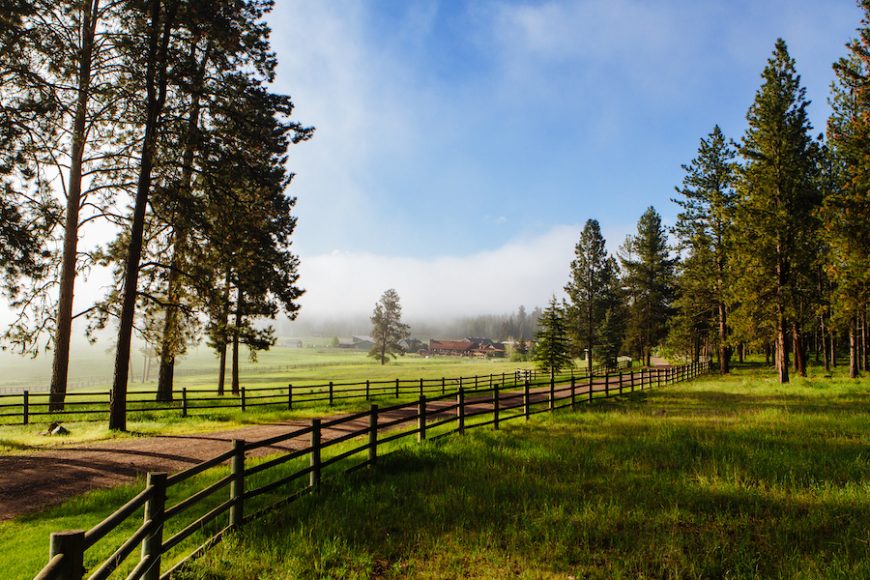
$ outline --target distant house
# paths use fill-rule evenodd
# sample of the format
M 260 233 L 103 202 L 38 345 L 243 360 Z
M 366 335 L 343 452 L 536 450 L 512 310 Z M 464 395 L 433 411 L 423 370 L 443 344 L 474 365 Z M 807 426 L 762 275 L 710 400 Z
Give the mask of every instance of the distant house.
M 430 340 L 429 349 L 429 354 L 433 355 L 488 358 L 496 358 L 505 356 L 505 348 L 503 344 L 484 338 L 466 338 L 462 340 Z
M 365 336 L 355 336 L 348 338 L 339 338 L 336 346 L 339 348 L 357 350 L 370 350 L 374 345 L 374 341 L 371 337 Z

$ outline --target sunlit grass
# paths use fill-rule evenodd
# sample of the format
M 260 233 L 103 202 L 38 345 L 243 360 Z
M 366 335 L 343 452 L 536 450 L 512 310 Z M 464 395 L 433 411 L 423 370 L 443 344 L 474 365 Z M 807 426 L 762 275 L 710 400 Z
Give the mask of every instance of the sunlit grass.
M 210 552 L 187 573 L 189 578 L 361 578 L 378 577 L 667 578 L 708 577 L 857 578 L 870 576 L 870 396 L 869 381 L 810 379 L 780 387 L 760 372 L 742 370 L 730 379 L 711 378 L 594 405 L 576 413 L 563 413 L 505 427 L 501 432 L 479 431 L 401 452 L 370 474 L 350 478 L 317 497 L 308 498 L 269 519 L 249 526 Z

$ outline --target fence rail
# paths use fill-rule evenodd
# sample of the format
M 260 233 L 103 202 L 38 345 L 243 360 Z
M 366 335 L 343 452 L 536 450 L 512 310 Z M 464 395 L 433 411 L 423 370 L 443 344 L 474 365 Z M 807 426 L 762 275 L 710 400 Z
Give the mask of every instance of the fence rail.
M 217 542 L 228 531 L 320 488 L 325 469 L 338 465 L 345 473 L 376 464 L 381 446 L 413 436 L 420 442 L 490 425 L 497 430 L 503 423 L 600 399 L 692 379 L 708 370 L 708 362 L 675 367 L 649 369 L 538 381 L 523 380 L 520 391 L 513 385 L 494 383 L 429 397 L 421 393 L 416 400 L 381 408 L 373 403 L 368 411 L 328 420 L 312 419 L 310 425 L 272 438 L 251 442 L 235 439 L 230 450 L 177 474 L 149 473 L 143 490 L 92 529 L 51 533 L 49 562 L 35 578 L 47 580 L 85 578 L 87 551 L 100 541 L 108 541 L 112 533 L 134 528 L 133 516 L 142 517 L 142 523 L 126 536 L 112 537 L 117 545 L 107 559 L 93 563 L 90 579 L 106 578 L 115 570 L 124 569 L 128 579 L 164 579 Z M 181 484 L 229 461 L 229 473 L 188 492 L 187 497 L 176 497 Z M 297 446 L 256 462 L 247 456 L 251 450 L 291 443 Z M 164 571 L 163 558 L 172 552 L 179 561 Z M 198 534 L 194 547 L 178 553 L 178 547 Z M 139 561 L 124 564 L 138 546 L 142 546 Z M 324 439 L 324 431 L 343 433 Z M 390 412 L 398 417 L 383 420 Z M 307 465 L 297 465 L 307 457 Z M 258 511 L 246 515 L 254 507 Z
M 372 401 L 390 397 L 398 399 L 412 395 L 432 395 L 454 393 L 463 388 L 512 384 L 518 387 L 525 380 L 535 381 L 539 379 L 539 372 L 530 368 L 507 373 L 458 377 L 374 380 L 347 382 L 321 380 L 308 384 L 289 384 L 285 387 L 241 387 L 238 394 L 218 395 L 216 389 L 193 389 L 183 388 L 174 392 L 172 401 L 157 401 L 157 390 L 137 391 L 128 392 L 127 406 L 128 412 L 156 412 L 177 413 L 184 417 L 200 412 L 221 409 L 233 409 L 245 412 L 253 408 L 267 407 L 290 410 L 325 403 L 330 406 L 353 400 Z M 26 390 L 13 394 L 0 394 L 0 425 L 24 424 L 72 418 L 81 421 L 94 421 L 105 420 L 109 413 L 110 390 L 69 391 L 61 408 L 53 408 L 50 393 Z M 572 372 L 557 377 L 561 381 L 573 376 L 578 379 L 586 376 L 585 371 L 578 374 Z

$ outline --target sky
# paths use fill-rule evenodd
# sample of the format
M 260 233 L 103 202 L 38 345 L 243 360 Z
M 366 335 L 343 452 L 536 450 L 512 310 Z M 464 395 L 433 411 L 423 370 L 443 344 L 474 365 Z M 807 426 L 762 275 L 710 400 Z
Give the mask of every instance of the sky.
M 313 140 L 292 148 L 288 164 L 296 176 L 289 192 L 297 197 L 295 247 L 302 261 L 303 318 L 368 313 L 384 289 L 397 288 L 407 315 L 413 317 L 500 313 L 543 304 L 565 285 L 578 233 L 587 219 L 598 218 L 611 251 L 616 250 L 647 206 L 653 205 L 671 225 L 677 210 L 670 200 L 702 138 L 717 124 L 735 141 L 744 133 L 746 112 L 760 84 L 760 75 L 778 37 L 785 38 L 812 103 L 810 112 L 816 133 L 824 130 L 832 66 L 859 25 L 860 12 L 853 0 L 684 0 L 556 0 L 552 1 L 444 0 L 315 1 L 279 0 L 269 19 L 279 64 L 275 88 L 294 97 L 296 120 L 317 127 Z

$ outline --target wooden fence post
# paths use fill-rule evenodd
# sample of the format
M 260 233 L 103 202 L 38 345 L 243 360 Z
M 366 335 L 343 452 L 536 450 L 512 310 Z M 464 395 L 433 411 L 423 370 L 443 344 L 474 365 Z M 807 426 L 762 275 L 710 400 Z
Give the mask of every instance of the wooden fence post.
M 246 391 L 245 387 L 241 387 L 240 390 L 241 400 L 240 398 L 241 406 L 241 411 L 244 412 L 246 411 Z
M 369 464 L 373 466 L 377 461 L 378 429 L 378 404 L 372 404 L 371 406 L 369 420 L 369 436 L 368 459 Z
M 23 390 L 23 424 L 28 426 L 29 422 L 29 394 L 28 390 Z
M 605 398 L 609 398 L 609 374 L 605 369 L 605 377 L 604 375 L 605 381 Z
M 497 383 L 493 388 L 493 419 L 494 429 L 499 430 L 500 399 L 500 393 L 499 386 Z
M 444 377 L 442 377 L 441 380 L 441 393 L 443 396 L 446 392 L 446 382 Z
M 321 419 L 316 418 L 312 420 L 310 463 L 311 470 L 309 474 L 309 485 L 315 492 L 319 489 L 321 478 Z
M 589 376 L 588 377 L 589 381 L 588 382 L 588 399 L 589 403 L 591 403 L 593 399 L 594 372 L 590 372 Z
M 576 383 L 575 378 L 572 370 L 572 375 L 570 380 L 570 384 L 571 402 L 572 410 L 576 410 Z
M 529 381 L 527 378 L 524 382 L 524 395 L 523 399 L 525 420 L 528 421 L 530 417 L 530 386 Z
M 400 393 L 400 381 L 397 377 L 395 380 L 395 398 L 399 399 Z
M 367 379 L 365 385 L 365 399 L 366 401 L 370 400 L 370 380 Z
M 623 373 L 620 369 L 618 376 L 619 380 L 619 386 L 618 390 L 620 397 L 623 393 Z
M 635 388 L 635 374 L 634 370 L 630 370 L 630 392 L 634 394 Z
M 328 393 L 329 401 L 329 406 L 333 406 L 334 394 L 334 385 L 333 381 L 329 381 L 328 389 L 329 389 Z
M 551 372 L 550 376 L 549 391 L 549 398 L 548 407 L 551 412 L 555 410 L 555 378 L 554 373 Z
M 230 485 L 230 498 L 232 502 L 229 513 L 230 525 L 233 527 L 238 528 L 242 523 L 244 515 L 244 483 L 245 441 L 236 439 L 232 441 L 233 449 L 233 454 L 231 466 L 232 478 Z
M 421 378 L 419 380 L 419 395 L 422 397 L 424 394 L 424 380 L 425 379 Z
M 457 397 L 457 401 L 458 407 L 457 406 L 458 420 L 458 431 L 460 435 L 464 434 L 465 420 L 465 405 L 464 388 L 460 387 L 458 391 Z
M 58 575 L 54 577 L 63 580 L 81 580 L 84 575 L 85 532 L 81 530 L 66 531 L 51 533 L 50 538 L 50 560 L 58 555 L 63 555 L 62 563 Z
M 474 378 L 474 389 L 477 390 L 478 388 L 478 375 L 475 375 Z
M 292 384 L 288 384 L 288 410 L 292 410 L 293 398 L 293 386 Z
M 167 473 L 152 473 L 148 472 L 146 485 L 154 488 L 151 497 L 145 505 L 144 514 L 144 524 L 152 522 L 152 531 L 142 540 L 142 560 L 149 558 L 152 562 L 141 578 L 145 580 L 159 580 L 160 574 L 163 539 L 165 500 L 166 502 Z
M 420 395 L 418 407 L 418 443 L 421 443 L 426 440 L 426 398 L 424 395 Z
M 188 415 L 187 387 L 182 387 L 182 417 L 187 417 Z

